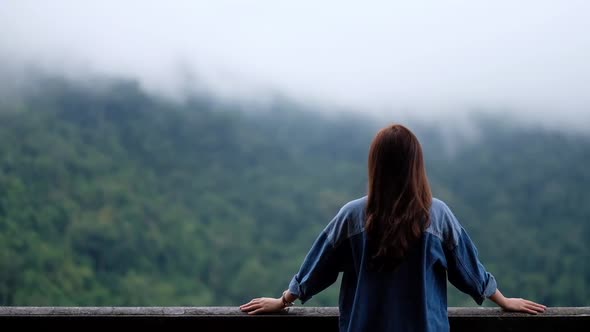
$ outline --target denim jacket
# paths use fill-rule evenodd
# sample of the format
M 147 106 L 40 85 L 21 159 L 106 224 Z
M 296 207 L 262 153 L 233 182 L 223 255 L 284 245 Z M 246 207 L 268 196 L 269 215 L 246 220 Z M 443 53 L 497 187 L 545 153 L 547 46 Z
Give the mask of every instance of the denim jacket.
M 303 262 L 298 272 L 292 279 L 289 286 L 290 292 L 298 296 L 302 303 L 334 283 L 342 271 L 339 301 L 340 316 L 339 321 L 340 331 L 449 331 L 447 309 L 447 279 L 461 291 L 471 296 L 479 305 L 496 291 L 497 285 L 494 277 L 484 267 L 479 260 L 477 250 L 465 230 L 445 203 L 438 199 L 433 199 L 430 214 L 430 225 L 424 233 L 419 244 L 414 250 L 410 250 L 404 259 L 393 271 L 377 272 L 366 268 L 368 257 L 367 237 L 364 229 L 366 196 L 345 204 L 333 219 L 318 236 Z

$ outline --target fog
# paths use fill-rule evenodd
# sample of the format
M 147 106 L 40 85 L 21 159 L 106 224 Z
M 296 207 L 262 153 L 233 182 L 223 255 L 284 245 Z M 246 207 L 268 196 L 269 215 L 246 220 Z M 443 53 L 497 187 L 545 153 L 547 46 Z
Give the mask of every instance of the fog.
M 284 1 L 268 0 L 234 1 L 26 1 L 20 0 L 0 3 L 0 59 L 11 66 L 33 65 L 70 74 L 91 72 L 136 77 L 148 89 L 179 97 L 193 90 L 210 90 L 225 98 L 262 100 L 276 93 L 286 94 L 296 99 L 376 114 L 404 113 L 424 119 L 455 117 L 474 111 L 496 112 L 551 125 L 556 124 L 584 130 L 590 119 L 590 1 L 501 0 L 491 1 Z

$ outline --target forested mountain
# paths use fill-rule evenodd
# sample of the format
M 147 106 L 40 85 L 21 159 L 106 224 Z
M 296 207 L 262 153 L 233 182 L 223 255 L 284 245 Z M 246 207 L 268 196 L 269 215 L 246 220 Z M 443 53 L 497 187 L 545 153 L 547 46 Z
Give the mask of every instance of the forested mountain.
M 254 105 L 223 103 L 204 95 L 179 104 L 145 92 L 133 81 L 108 79 L 87 83 L 48 77 L 37 79 L 19 94 L 0 92 L 0 305 L 190 305 L 238 305 L 254 296 L 278 296 L 287 285 L 318 233 L 345 202 L 366 194 L 366 153 L 375 131 L 386 123 L 351 115 L 327 116 L 287 100 L 278 100 L 260 110 Z M 590 276 L 588 247 L 590 208 L 590 141 L 589 137 L 525 126 L 510 125 L 491 117 L 473 119 L 476 135 L 456 135 L 449 147 L 447 137 L 462 128 L 416 122 L 408 126 L 417 133 L 425 149 L 428 171 L 435 195 L 447 202 L 471 235 L 487 268 L 495 275 L 505 295 L 526 297 L 550 305 L 588 305 Z M 310 301 L 308 305 L 336 305 L 338 284 Z M 453 292 L 451 305 L 475 305 L 467 296 Z

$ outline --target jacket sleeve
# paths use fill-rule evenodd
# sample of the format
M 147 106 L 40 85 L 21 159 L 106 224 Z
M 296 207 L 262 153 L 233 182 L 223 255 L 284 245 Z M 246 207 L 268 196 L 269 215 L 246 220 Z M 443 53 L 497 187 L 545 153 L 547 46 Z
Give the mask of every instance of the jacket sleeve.
M 445 255 L 447 262 L 447 268 L 448 278 L 452 285 L 461 291 L 471 296 L 478 305 L 482 304 L 484 300 L 494 294 L 497 288 L 497 283 L 495 277 L 490 273 L 486 269 L 479 259 L 477 249 L 465 229 L 461 226 L 452 213 L 448 209 L 447 216 L 455 229 L 453 240 L 447 248 Z
M 292 294 L 297 295 L 301 302 L 304 303 L 312 297 L 334 283 L 337 280 L 339 273 L 342 269 L 342 262 L 346 244 L 336 240 L 342 230 L 342 225 L 346 216 L 340 211 L 321 233 L 319 234 L 305 258 L 299 270 L 292 279 L 289 285 L 289 290 Z

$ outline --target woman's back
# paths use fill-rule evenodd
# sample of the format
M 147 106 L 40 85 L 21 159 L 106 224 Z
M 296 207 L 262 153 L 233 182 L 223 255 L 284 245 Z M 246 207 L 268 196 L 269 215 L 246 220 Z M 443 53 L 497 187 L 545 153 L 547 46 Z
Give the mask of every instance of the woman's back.
M 444 331 L 449 329 L 447 314 L 447 270 L 450 282 L 470 295 L 480 304 L 497 289 L 495 280 L 478 261 L 475 247 L 447 205 L 440 200 L 434 199 L 430 211 L 430 224 L 418 242 L 409 249 L 404 258 L 392 270 L 378 271 L 370 267 L 370 253 L 365 228 L 367 196 L 346 204 L 322 232 L 314 244 L 296 276 L 292 280 L 288 289 L 304 302 L 334 282 L 339 272 L 343 272 L 339 303 L 341 331 Z

